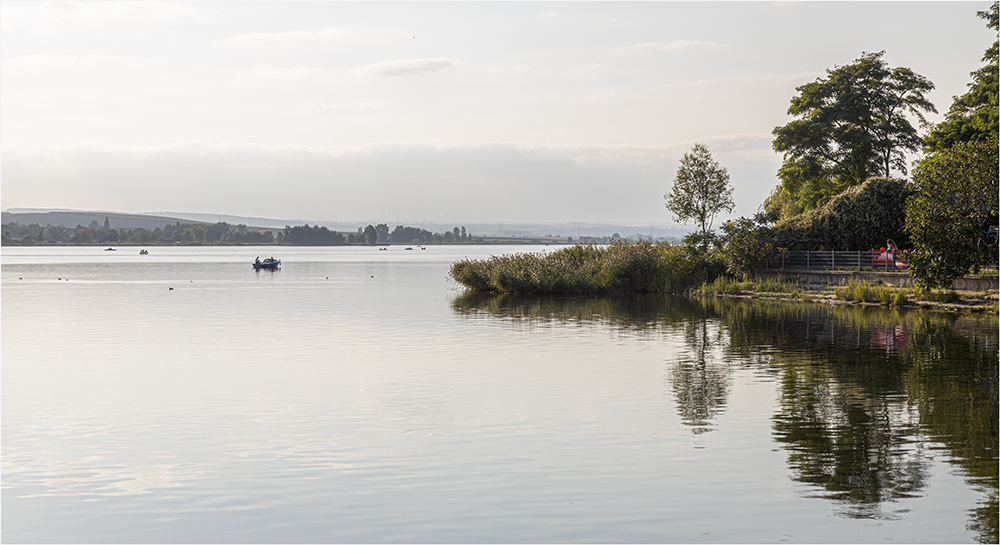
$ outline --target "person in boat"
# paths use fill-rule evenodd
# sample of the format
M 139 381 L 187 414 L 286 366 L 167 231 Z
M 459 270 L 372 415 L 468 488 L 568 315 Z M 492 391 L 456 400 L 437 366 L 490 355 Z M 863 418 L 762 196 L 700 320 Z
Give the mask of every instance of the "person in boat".
M 260 259 L 258 255 L 255 260 L 255 264 L 260 264 Z

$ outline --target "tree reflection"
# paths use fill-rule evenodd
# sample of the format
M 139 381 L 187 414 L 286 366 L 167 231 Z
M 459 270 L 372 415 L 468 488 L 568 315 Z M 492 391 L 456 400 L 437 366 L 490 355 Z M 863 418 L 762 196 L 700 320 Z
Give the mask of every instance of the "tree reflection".
M 731 382 L 731 368 L 722 356 L 723 347 L 727 344 L 724 330 L 717 321 L 704 317 L 686 322 L 683 326 L 688 351 L 676 360 L 671 366 L 670 379 L 682 422 L 698 434 L 712 431 L 712 420 L 726 408 Z
M 776 378 L 779 395 L 772 421 L 774 439 L 784 446 L 793 478 L 809 486 L 810 494 L 834 501 L 841 516 L 861 518 L 892 518 L 891 503 L 925 493 L 932 461 L 929 449 L 943 446 L 974 488 L 983 495 L 978 507 L 970 511 L 969 527 L 982 542 L 998 542 L 998 350 L 997 316 L 959 316 L 880 308 L 665 296 L 634 296 L 618 298 L 518 298 L 506 296 L 472 295 L 457 298 L 452 304 L 457 314 L 482 315 L 520 323 L 547 321 L 601 324 L 637 334 L 683 333 L 685 349 L 668 363 L 668 387 L 676 398 L 680 419 L 696 433 L 708 432 L 727 404 L 734 369 L 751 367 Z
M 976 323 L 951 317 L 921 320 L 913 330 L 906 348 L 901 354 L 909 369 L 905 377 L 906 392 L 919 411 L 921 422 L 936 441 L 943 443 L 954 456 L 953 462 L 961 467 L 972 485 L 983 493 L 984 499 L 973 512 L 969 527 L 978 534 L 980 543 L 997 543 L 1000 512 L 998 501 L 998 403 L 998 341 L 995 324 L 989 329 L 978 328 Z

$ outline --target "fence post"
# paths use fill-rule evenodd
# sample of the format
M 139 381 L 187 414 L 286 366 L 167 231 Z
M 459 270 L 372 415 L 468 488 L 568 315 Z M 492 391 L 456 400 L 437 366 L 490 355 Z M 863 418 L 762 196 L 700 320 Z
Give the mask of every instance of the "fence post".
M 806 270 L 809 270 L 810 266 L 810 252 L 808 249 L 806 252 Z
M 857 251 L 857 270 L 860 271 L 861 269 L 861 250 Z
M 836 270 L 835 258 L 836 256 L 836 250 L 831 251 L 831 270 Z

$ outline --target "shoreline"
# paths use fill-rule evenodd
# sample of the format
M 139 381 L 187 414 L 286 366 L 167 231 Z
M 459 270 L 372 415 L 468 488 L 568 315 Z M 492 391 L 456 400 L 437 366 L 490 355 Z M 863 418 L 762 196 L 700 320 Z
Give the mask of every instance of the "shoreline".
M 807 288 L 795 293 L 773 293 L 742 290 L 736 293 L 704 293 L 692 292 L 693 295 L 705 297 L 720 297 L 738 299 L 748 299 L 794 303 L 816 303 L 832 305 L 844 305 L 882 307 L 890 307 L 890 305 L 878 302 L 852 301 L 837 298 L 835 291 L 838 286 L 828 286 L 820 289 Z M 1000 317 L 1000 293 L 996 290 L 950 290 L 958 295 L 959 302 L 945 302 L 931 301 L 917 298 L 902 305 L 891 307 L 908 310 L 930 310 L 946 312 L 975 313 L 994 313 Z

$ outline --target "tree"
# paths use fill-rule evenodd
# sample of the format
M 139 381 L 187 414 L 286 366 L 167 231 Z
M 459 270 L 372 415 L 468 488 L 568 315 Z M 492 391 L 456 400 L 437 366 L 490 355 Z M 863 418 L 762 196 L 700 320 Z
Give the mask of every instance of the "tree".
M 908 202 L 906 217 L 906 228 L 914 248 L 904 256 L 911 264 L 911 274 L 920 288 L 950 287 L 953 280 L 971 271 L 976 272 L 983 266 L 992 264 L 997 258 L 997 236 L 1000 196 L 998 139 L 984 142 L 959 143 L 948 149 L 932 154 L 921 161 L 914 172 L 913 183 L 916 193 Z
M 768 199 L 769 212 L 778 212 L 783 219 L 797 212 L 819 207 L 831 197 L 874 176 L 890 177 L 893 170 L 906 174 L 905 153 L 919 151 L 924 143 L 906 116 L 910 115 L 925 123 L 924 113 L 937 111 L 924 95 L 935 88 L 931 81 L 905 67 L 891 68 L 882 58 L 883 52 L 864 53 L 851 64 L 826 70 L 828 76 L 795 88 L 799 94 L 793 97 L 787 113 L 798 118 L 774 129 L 773 149 L 785 155 L 778 173 L 781 183 L 779 194 Z
M 969 89 L 965 94 L 955 97 L 944 121 L 936 125 L 934 129 L 924 140 L 931 151 L 941 151 L 950 147 L 959 142 L 982 141 L 998 137 L 998 96 L 1000 89 L 998 82 L 998 48 L 1000 41 L 995 41 L 982 58 L 986 65 L 971 73 L 973 81 L 968 85 Z M 978 16 L 987 21 L 987 26 L 995 32 L 1000 28 L 998 12 L 998 2 L 994 2 L 989 11 L 976 12 Z
M 70 239 L 71 242 L 83 244 L 92 242 L 93 238 L 92 232 L 88 229 L 83 227 L 78 227 L 73 234 Z
M 708 148 L 702 144 L 695 144 L 690 152 L 682 157 L 671 192 L 664 195 L 667 207 L 675 216 L 675 221 L 686 222 L 694 219 L 700 226 L 699 236 L 703 249 L 707 249 L 712 236 L 712 224 L 716 215 L 721 211 L 732 211 L 734 204 L 728 171 L 713 159 Z
M 749 278 L 757 275 L 766 263 L 776 255 L 776 250 L 769 222 L 765 214 L 759 213 L 753 218 L 742 217 L 723 223 L 722 228 L 723 234 L 723 256 L 726 262 L 728 272 L 735 275 Z
M 374 227 L 370 224 L 363 230 L 363 239 L 365 244 L 369 245 L 373 245 L 377 243 L 378 239 L 378 235 Z

